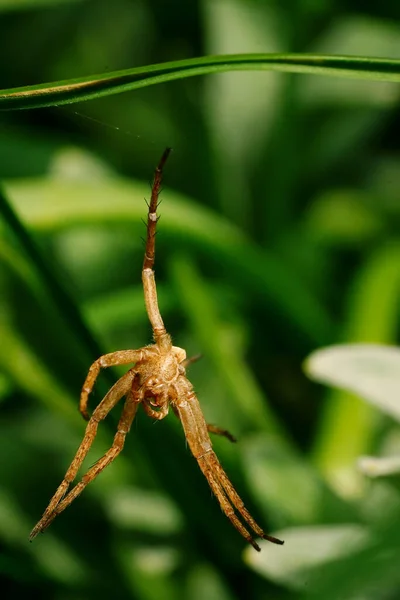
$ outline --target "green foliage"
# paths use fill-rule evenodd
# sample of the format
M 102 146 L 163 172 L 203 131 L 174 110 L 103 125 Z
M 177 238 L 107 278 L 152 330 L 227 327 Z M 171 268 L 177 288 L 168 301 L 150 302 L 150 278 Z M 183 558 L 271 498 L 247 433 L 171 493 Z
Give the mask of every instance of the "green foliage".
M 396 421 L 400 421 L 400 411 L 398 401 L 398 392 L 400 384 L 400 350 L 396 347 L 373 344 L 360 344 L 337 345 L 315 351 L 307 360 L 306 369 L 310 376 L 317 381 L 327 383 L 347 390 L 366 400 L 380 411 L 393 417 Z M 388 588 L 399 583 L 390 560 L 386 560 L 387 553 L 398 547 L 399 528 L 392 525 L 400 507 L 398 489 L 389 487 L 380 498 L 375 499 L 373 509 L 378 515 L 379 525 L 376 529 L 376 516 L 367 522 L 370 529 L 369 539 L 366 537 L 361 545 L 362 550 L 358 557 L 352 546 L 354 539 L 353 535 L 350 547 L 355 556 L 347 565 L 339 554 L 342 570 L 347 573 L 337 592 L 345 596 L 357 581 L 357 592 L 364 591 L 368 592 L 375 587 L 380 579 L 384 579 Z M 400 447 L 398 443 L 387 444 L 390 438 L 386 438 L 385 456 L 379 457 L 359 456 L 358 465 L 359 471 L 371 477 L 391 476 L 400 472 Z M 381 564 L 381 570 L 375 570 L 375 579 L 366 572 L 364 561 L 373 565 Z M 356 398 L 348 398 L 348 403 L 355 405 Z M 337 461 L 333 458 L 334 468 L 338 469 Z M 339 400 L 339 407 L 344 400 L 343 395 Z M 325 575 L 331 576 L 328 568 Z M 320 589 L 321 584 L 317 582 L 316 587 Z M 331 593 L 329 597 L 338 597 Z M 365 443 L 363 448 L 370 447 Z M 349 459 L 346 467 L 349 469 Z M 363 557 L 363 563 L 358 559 Z
M 2 79 L 0 126 L 0 452 L 0 565 L 4 598 L 28 594 L 45 598 L 236 599 L 384 599 L 399 596 L 399 490 L 398 379 L 398 351 L 378 344 L 398 344 L 398 310 L 400 289 L 398 96 L 400 35 L 394 7 L 374 4 L 314 2 L 282 3 L 236 0 L 207 0 L 179 3 L 99 0 L 0 0 L 0 43 Z M 151 342 L 140 282 L 144 205 L 154 167 L 165 145 L 175 149 L 166 170 L 157 243 L 156 272 L 162 313 L 176 344 L 204 357 L 189 370 L 208 421 L 230 429 L 239 439 L 235 446 L 216 438 L 215 449 L 249 508 L 266 528 L 286 540 L 283 548 L 265 544 L 260 554 L 247 547 L 222 515 L 186 446 L 180 425 L 172 415 L 155 425 L 140 412 L 122 454 L 33 545 L 27 537 L 64 473 L 85 430 L 77 410 L 79 391 L 90 363 L 101 353 Z M 312 378 L 344 389 L 328 392 L 310 383 L 300 369 L 305 357 L 320 347 L 341 342 L 366 344 L 372 356 L 360 357 L 356 348 L 342 345 L 313 353 L 305 365 Z M 86 468 L 109 447 L 118 415 L 118 407 L 100 430 Z M 92 408 L 119 373 L 105 372 L 91 399 Z M 90 98 L 92 102 L 60 107 Z

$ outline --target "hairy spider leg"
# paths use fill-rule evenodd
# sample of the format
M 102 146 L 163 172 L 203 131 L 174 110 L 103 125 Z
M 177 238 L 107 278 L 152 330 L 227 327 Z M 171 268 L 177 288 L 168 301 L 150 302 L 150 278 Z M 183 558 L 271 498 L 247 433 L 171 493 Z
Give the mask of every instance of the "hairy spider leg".
M 148 316 L 152 327 L 154 339 L 156 343 L 163 351 L 168 352 L 172 346 L 171 338 L 167 332 L 159 310 L 154 270 L 156 228 L 158 219 L 157 212 L 158 199 L 161 188 L 163 168 L 171 152 L 171 148 L 167 148 L 164 152 L 158 165 L 155 171 L 148 213 L 147 226 L 147 234 L 144 259 L 142 273 L 142 279 L 144 290 L 145 303 Z
M 208 452 L 203 458 L 207 466 L 217 478 L 224 491 L 233 505 L 253 531 L 262 538 L 277 544 L 283 544 L 282 541 L 265 533 L 262 529 L 256 522 L 245 507 L 243 502 L 233 486 L 214 452 Z
M 214 434 L 225 437 L 230 441 L 233 443 L 237 443 L 237 439 L 227 430 L 221 428 L 212 424 L 207 424 L 207 429 L 209 433 L 213 433 Z
M 242 536 L 259 552 L 260 548 L 248 531 L 240 521 L 233 510 L 236 509 L 245 521 L 257 535 L 274 543 L 283 544 L 281 540 L 265 534 L 252 517 L 245 507 L 243 502 L 233 487 L 213 450 L 207 427 L 198 401 L 193 391 L 190 391 L 185 398 L 179 398 L 175 403 L 178 412 L 182 423 L 189 446 L 201 469 L 218 500 L 223 511 Z
M 97 378 L 99 375 L 101 368 L 106 368 L 119 365 L 132 364 L 143 361 L 147 357 L 146 349 L 141 349 L 139 350 L 129 350 L 117 351 L 103 355 L 94 362 L 89 369 L 88 373 L 82 388 L 80 399 L 79 410 L 85 420 L 89 420 L 89 414 L 87 408 L 89 395 L 92 391 Z
M 200 353 L 186 359 L 181 363 L 182 365 L 185 369 L 189 366 L 195 362 L 196 362 L 202 358 L 202 353 L 201 355 Z
M 93 413 L 87 425 L 84 437 L 64 478 L 51 500 L 43 516 L 31 532 L 30 538 L 31 542 L 37 535 L 48 527 L 57 515 L 61 513 L 82 491 L 87 484 L 91 481 L 119 454 L 123 447 L 126 434 L 130 428 L 138 407 L 137 390 L 139 383 L 135 372 L 131 370 L 118 380 L 102 400 Z M 124 395 L 128 396 L 118 426 L 118 430 L 110 450 L 85 474 L 80 482 L 64 497 L 69 487 L 75 478 L 94 441 L 99 424 Z
M 212 424 L 210 424 L 206 423 L 206 426 L 209 433 L 211 433 L 224 437 L 226 437 L 230 442 L 235 443 L 237 442 L 237 439 L 227 430 L 221 428 Z M 172 406 L 174 414 L 180 419 L 180 415 L 178 410 L 174 404 Z
M 209 484 L 211 489 L 219 502 L 222 510 L 237 530 L 246 540 L 249 543 L 253 546 L 256 551 L 261 551 L 260 546 L 255 541 L 248 531 L 241 522 L 237 516 L 224 491 L 210 469 L 206 469 L 201 464 L 200 459 L 198 459 L 199 465 Z

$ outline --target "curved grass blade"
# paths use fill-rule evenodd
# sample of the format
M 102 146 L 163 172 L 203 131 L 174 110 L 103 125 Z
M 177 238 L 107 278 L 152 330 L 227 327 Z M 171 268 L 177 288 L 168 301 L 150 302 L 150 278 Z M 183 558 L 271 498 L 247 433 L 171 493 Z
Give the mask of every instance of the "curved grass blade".
M 9 110 L 57 106 L 101 97 L 179 79 L 195 76 L 235 70 L 263 70 L 331 76 L 385 81 L 400 82 L 400 60 L 393 59 L 346 56 L 301 54 L 233 54 L 231 55 L 209 56 L 128 69 L 56 82 L 3 90 L 0 94 L 0 109 Z

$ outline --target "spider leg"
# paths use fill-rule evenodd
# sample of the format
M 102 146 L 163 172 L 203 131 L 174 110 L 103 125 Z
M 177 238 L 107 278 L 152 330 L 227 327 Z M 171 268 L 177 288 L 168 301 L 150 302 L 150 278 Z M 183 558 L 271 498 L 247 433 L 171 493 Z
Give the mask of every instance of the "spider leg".
M 118 365 L 122 365 L 136 363 L 146 358 L 146 349 L 142 349 L 138 350 L 128 350 L 118 351 L 103 355 L 94 362 L 89 369 L 88 373 L 81 392 L 79 410 L 85 420 L 89 420 L 89 415 L 87 410 L 88 398 L 94 386 L 96 380 L 100 372 L 101 368 L 106 368 Z
M 56 507 L 54 511 L 50 517 L 46 526 L 50 524 L 54 518 L 64 510 L 80 495 L 84 488 L 100 474 L 120 453 L 123 449 L 127 433 L 129 432 L 131 426 L 137 411 L 138 404 L 133 398 L 132 393 L 128 393 L 120 420 L 118 424 L 118 429 L 116 433 L 111 447 L 87 472 L 82 479 L 67 495 Z
M 196 362 L 202 358 L 202 354 L 199 353 L 191 357 L 186 359 L 181 363 L 182 365 L 185 369 L 189 366 L 195 362 Z
M 217 435 L 223 436 L 233 443 L 237 443 L 237 439 L 228 431 L 217 426 L 211 424 L 207 424 L 207 429 L 209 433 L 213 433 Z
M 125 435 L 124 430 L 129 427 L 135 415 L 138 404 L 136 400 L 135 371 L 129 371 L 115 383 L 94 411 L 87 425 L 84 437 L 69 468 L 66 473 L 62 482 L 56 491 L 42 517 L 30 534 L 31 541 L 49 526 L 57 514 L 64 510 L 82 490 L 106 465 L 98 469 L 99 461 L 92 467 L 77 486 L 63 499 L 70 485 L 75 478 L 95 438 L 100 420 L 104 419 L 111 410 L 124 395 L 128 394 L 116 436 L 112 447 L 122 448 Z M 77 487 L 79 491 L 75 493 Z
M 226 437 L 227 439 L 233 443 L 237 443 L 237 439 L 227 430 L 221 428 L 217 426 L 210 424 L 206 424 L 208 432 L 211 433 L 222 436 Z M 179 412 L 175 405 L 173 403 L 172 407 L 175 414 L 179 419 L 180 417 Z
M 261 551 L 260 546 L 255 541 L 251 535 L 238 518 L 224 491 L 217 480 L 213 475 L 211 471 L 201 466 L 200 459 L 199 461 L 199 465 L 209 484 L 213 492 L 220 504 L 222 510 L 234 526 L 239 532 L 257 551 Z
M 185 398 L 176 400 L 175 405 L 182 423 L 189 446 L 211 488 L 218 500 L 223 511 L 243 537 L 259 552 L 260 548 L 235 514 L 234 509 L 239 513 L 245 522 L 257 535 L 274 543 L 283 544 L 283 542 L 272 536 L 267 535 L 251 516 L 228 478 L 212 448 L 206 424 L 198 400 L 191 390 Z
M 234 507 L 239 513 L 243 519 L 251 528 L 256 534 L 262 538 L 277 544 L 283 544 L 282 541 L 265 533 L 252 517 L 227 476 L 215 453 L 212 451 L 201 457 L 213 474 L 217 479 Z

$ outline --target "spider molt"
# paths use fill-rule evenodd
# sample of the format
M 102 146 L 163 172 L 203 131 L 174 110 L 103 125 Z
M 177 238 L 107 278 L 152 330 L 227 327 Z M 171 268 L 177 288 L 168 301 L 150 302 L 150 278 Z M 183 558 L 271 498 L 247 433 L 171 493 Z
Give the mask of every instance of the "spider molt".
M 209 432 L 227 437 L 230 441 L 235 441 L 234 437 L 227 431 L 206 423 L 192 385 L 186 376 L 186 367 L 198 357 L 187 359 L 185 350 L 172 345 L 171 337 L 167 332 L 159 310 L 154 272 L 156 228 L 158 219 L 157 210 L 163 170 L 171 149 L 166 148 L 155 171 L 148 211 L 146 240 L 142 276 L 146 310 L 153 330 L 154 344 L 135 350 L 122 350 L 103 355 L 94 362 L 90 368 L 81 392 L 79 410 L 88 423 L 83 439 L 63 479 L 40 520 L 29 535 L 31 541 L 48 527 L 58 514 L 65 510 L 90 482 L 96 478 L 120 453 L 140 404 L 149 417 L 160 420 L 167 416 L 170 407 L 181 421 L 189 447 L 223 511 L 240 534 L 259 552 L 260 548 L 249 531 L 251 529 L 257 536 L 277 544 L 284 544 L 281 540 L 266 534 L 249 513 L 225 472 L 212 448 Z M 125 401 L 112 446 L 83 476 L 81 480 L 70 489 L 95 438 L 99 424 L 124 396 Z M 89 418 L 87 407 L 89 396 L 101 369 L 118 365 L 134 365 L 110 389 Z

